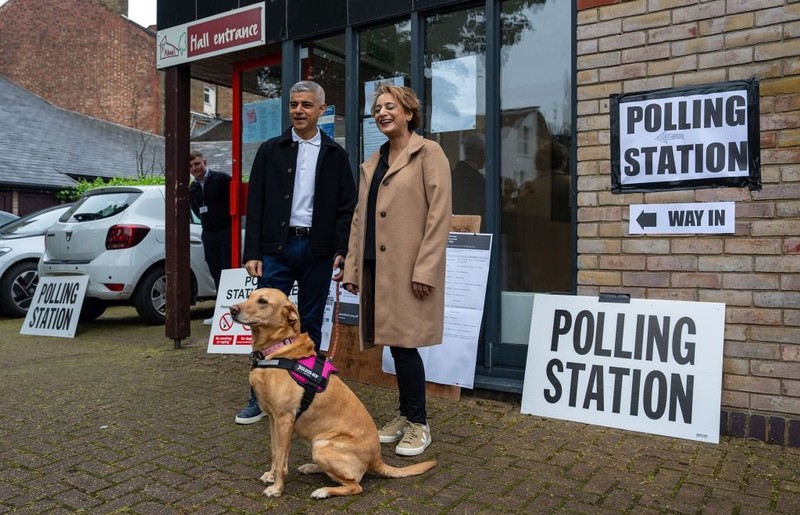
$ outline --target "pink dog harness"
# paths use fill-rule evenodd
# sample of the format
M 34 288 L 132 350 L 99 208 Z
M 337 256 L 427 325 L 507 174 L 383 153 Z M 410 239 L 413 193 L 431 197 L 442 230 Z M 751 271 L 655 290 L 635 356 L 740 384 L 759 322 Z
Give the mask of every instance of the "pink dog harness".
M 316 393 L 324 391 L 327 386 L 330 374 L 339 372 L 323 355 L 312 355 L 299 360 L 280 358 L 266 360 L 261 352 L 257 351 L 251 353 L 252 368 L 281 368 L 287 370 L 292 378 L 304 389 L 304 394 L 296 415 L 297 419 L 310 405 Z

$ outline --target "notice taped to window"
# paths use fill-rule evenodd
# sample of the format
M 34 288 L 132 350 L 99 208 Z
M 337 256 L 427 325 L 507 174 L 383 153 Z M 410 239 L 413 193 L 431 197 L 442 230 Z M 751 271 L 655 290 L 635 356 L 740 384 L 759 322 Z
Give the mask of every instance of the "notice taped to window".
M 600 302 L 596 297 L 535 294 L 521 409 L 523 413 L 718 444 L 720 414 L 725 304 L 632 299 L 629 303 Z

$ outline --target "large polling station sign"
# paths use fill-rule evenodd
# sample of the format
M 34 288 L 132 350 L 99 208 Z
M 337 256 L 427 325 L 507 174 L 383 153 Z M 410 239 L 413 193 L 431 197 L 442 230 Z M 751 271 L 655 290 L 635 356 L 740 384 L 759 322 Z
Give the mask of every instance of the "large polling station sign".
M 603 302 L 595 297 L 535 294 L 521 409 L 523 413 L 718 444 L 719 434 L 725 304 L 686 302 L 632 299 L 629 303 Z
M 88 276 L 82 275 L 73 276 L 40 277 L 33 297 L 21 329 L 20 334 L 62 337 L 73 338 L 76 330 L 88 282 Z
M 261 45 L 265 44 L 265 1 L 252 5 L 195 21 L 157 31 L 157 57 L 156 64 L 158 69 L 163 68 Z
M 614 95 L 610 99 L 611 133 L 611 169 L 612 191 L 617 193 L 728 186 L 760 189 L 759 91 L 757 81 L 750 80 Z

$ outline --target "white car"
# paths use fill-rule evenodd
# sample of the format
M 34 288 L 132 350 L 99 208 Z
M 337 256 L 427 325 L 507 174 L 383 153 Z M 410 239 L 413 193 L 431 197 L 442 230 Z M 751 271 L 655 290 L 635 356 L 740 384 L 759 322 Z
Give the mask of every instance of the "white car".
M 25 317 L 38 282 L 37 264 L 44 251 L 44 236 L 46 229 L 71 207 L 71 203 L 43 209 L 24 216 L 0 227 L 0 310 L 6 315 L 14 317 Z
M 45 252 L 39 264 L 39 276 L 85 275 L 89 278 L 81 316 L 81 320 L 91 320 L 100 316 L 110 303 L 133 304 L 141 318 L 152 324 L 164 324 L 166 315 L 165 228 L 165 186 L 116 186 L 90 190 L 46 232 Z M 192 302 L 215 298 L 216 293 L 212 277 L 204 259 L 200 225 L 195 218 L 190 225 L 190 261 Z

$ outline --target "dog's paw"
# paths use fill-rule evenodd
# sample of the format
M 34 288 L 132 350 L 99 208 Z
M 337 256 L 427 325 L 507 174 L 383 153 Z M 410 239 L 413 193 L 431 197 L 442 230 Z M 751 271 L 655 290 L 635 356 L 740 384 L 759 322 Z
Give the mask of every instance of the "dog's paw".
M 324 499 L 330 497 L 329 493 L 327 488 L 320 488 L 311 493 L 311 498 L 316 499 Z
M 300 474 L 315 474 L 322 473 L 322 469 L 315 463 L 307 463 L 298 467 L 297 470 Z
M 259 479 L 262 483 L 267 484 L 274 483 L 275 481 L 274 475 L 274 471 L 271 470 L 266 472 Z
M 277 497 L 281 496 L 283 488 L 277 488 L 277 487 L 273 485 L 263 490 L 263 494 L 268 497 Z

